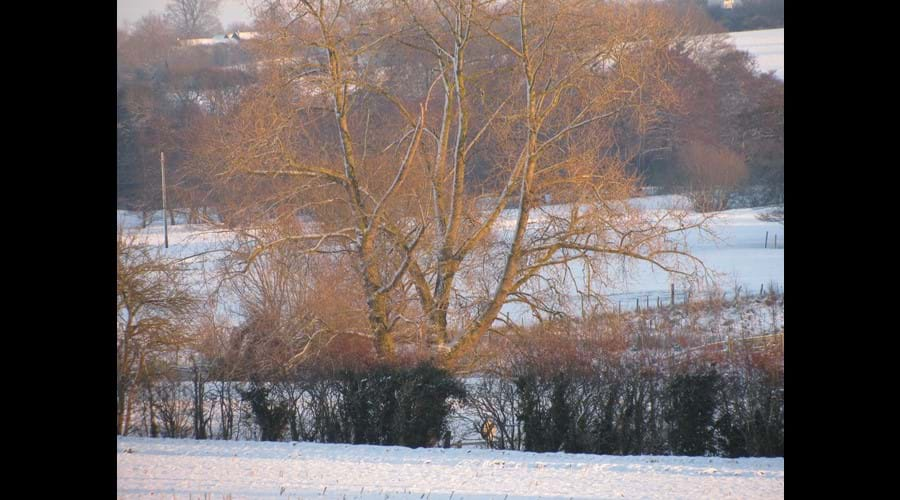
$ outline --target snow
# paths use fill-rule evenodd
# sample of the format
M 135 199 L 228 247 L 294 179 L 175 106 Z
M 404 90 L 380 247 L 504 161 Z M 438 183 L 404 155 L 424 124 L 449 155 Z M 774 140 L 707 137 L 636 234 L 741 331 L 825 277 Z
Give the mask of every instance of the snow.
M 207 494 L 212 498 L 293 498 L 302 497 L 362 499 L 427 499 L 622 498 L 732 498 L 753 499 L 784 498 L 784 458 L 726 458 L 663 456 L 612 456 L 553 453 L 548 454 L 480 449 L 433 449 L 287 442 L 207 441 L 118 437 L 117 442 L 117 498 L 156 496 L 184 498 Z
M 141 217 L 139 213 L 122 210 L 117 210 L 117 223 L 128 234 L 136 235 L 141 242 L 158 247 L 163 256 L 170 258 L 186 258 L 212 251 L 224 249 L 235 238 L 232 232 L 200 224 L 187 224 L 184 217 L 180 215 L 176 217 L 174 226 L 170 221 L 167 227 L 169 248 L 164 248 L 165 230 L 161 215 L 162 211 L 154 213 L 148 226 L 141 229 Z
M 661 303 L 669 304 L 671 285 L 675 284 L 676 300 L 681 303 L 689 293 L 694 298 L 723 293 L 726 298 L 732 298 L 740 288 L 740 295 L 750 292 L 759 293 L 761 286 L 767 290 L 772 287 L 784 293 L 784 226 L 776 222 L 760 221 L 758 217 L 773 210 L 769 208 L 760 208 L 725 210 L 714 214 L 708 225 L 712 237 L 692 231 L 687 234 L 688 251 L 706 266 L 709 276 L 707 280 L 693 282 L 673 276 L 646 262 L 623 260 L 609 265 L 605 272 L 613 279 L 597 290 L 609 300 L 605 307 L 614 310 L 636 309 L 636 300 L 640 299 L 641 309 L 648 303 L 654 308 L 658 297 Z M 647 211 L 684 210 L 690 205 L 686 198 L 676 195 L 662 195 L 630 199 L 631 204 Z M 534 321 L 529 308 L 521 303 L 505 304 L 500 314 L 519 324 L 527 324 Z M 573 285 L 569 293 L 568 313 L 576 313 L 580 305 L 580 299 Z M 574 263 L 570 266 L 575 279 L 583 280 L 584 270 L 580 263 Z M 507 224 L 510 231 L 514 220 L 514 210 L 504 216 Z M 778 247 L 773 249 L 776 237 Z
M 748 52 L 755 57 L 759 70 L 763 72 L 773 71 L 779 79 L 784 80 L 784 28 L 760 30 L 737 32 L 731 32 L 727 34 L 729 38 L 739 50 Z
M 758 216 L 772 210 L 767 208 L 729 210 L 717 213 L 710 223 L 710 228 L 716 239 L 705 238 L 696 233 L 691 233 L 688 242 L 691 253 L 702 261 L 714 274 L 718 286 L 730 292 L 738 286 L 747 291 L 758 291 L 760 286 L 776 285 L 782 292 L 784 288 L 784 226 L 776 222 L 759 221 Z M 649 296 L 653 301 L 657 295 L 667 296 L 672 278 L 649 265 L 638 265 L 629 270 L 627 277 L 621 284 L 610 288 L 610 295 L 625 295 L 633 301 L 634 296 Z M 654 208 L 661 208 L 660 199 L 676 200 L 676 197 L 647 197 L 640 202 L 649 206 L 658 203 Z M 680 291 L 684 286 L 676 282 L 676 289 Z M 776 235 L 778 248 L 772 248 Z
M 689 251 L 709 269 L 713 283 L 690 283 L 673 277 L 647 263 L 630 261 L 611 266 L 607 271 L 615 279 L 600 290 L 609 300 L 608 306 L 612 308 L 634 309 L 636 299 L 640 299 L 642 308 L 647 300 L 652 306 L 660 296 L 661 302 L 668 303 L 671 283 L 676 284 L 676 300 L 682 300 L 689 291 L 695 297 L 716 287 L 731 297 L 739 286 L 742 292 L 758 292 L 761 286 L 768 289 L 771 285 L 784 292 L 784 226 L 776 222 L 760 221 L 758 217 L 772 208 L 754 208 L 729 210 L 716 213 L 710 224 L 714 240 L 694 232 L 688 235 Z M 129 232 L 138 234 L 145 242 L 159 247 L 164 255 L 171 258 L 188 258 L 194 255 L 200 255 L 188 260 L 208 276 L 212 276 L 216 260 L 225 253 L 216 251 L 227 247 L 233 240 L 233 234 L 225 230 L 214 229 L 201 225 L 189 225 L 176 218 L 177 225 L 169 225 L 169 249 L 163 249 L 163 223 L 158 213 L 147 228 L 140 229 L 140 216 L 120 209 L 117 213 L 119 223 Z M 631 199 L 632 204 L 646 210 L 685 209 L 688 200 L 680 196 L 662 195 Z M 523 304 L 506 304 L 501 313 L 516 322 L 528 323 L 533 320 L 530 311 Z M 515 210 L 506 210 L 497 225 L 498 232 L 509 232 L 515 223 L 516 214 Z M 579 307 L 580 302 L 573 288 L 572 307 Z M 572 265 L 576 274 L 582 273 L 578 265 Z M 776 236 L 778 248 L 772 248 Z M 536 211 L 535 215 L 538 220 L 542 215 Z M 765 249 L 767 232 L 769 241 Z M 553 206 L 544 209 L 552 212 Z

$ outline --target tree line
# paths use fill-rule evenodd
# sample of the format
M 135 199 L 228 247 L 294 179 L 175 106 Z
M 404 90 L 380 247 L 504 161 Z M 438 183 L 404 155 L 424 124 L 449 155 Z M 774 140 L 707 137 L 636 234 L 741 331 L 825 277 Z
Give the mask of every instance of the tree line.
M 664 110 L 659 107 L 638 117 L 620 114 L 608 126 L 616 151 L 629 171 L 651 184 L 693 192 L 718 190 L 730 206 L 754 204 L 783 203 L 783 81 L 754 72 L 753 58 L 720 45 L 703 50 L 673 46 L 671 56 L 680 60 L 672 63 L 663 77 L 674 102 Z M 264 47 L 252 41 L 206 47 L 185 47 L 178 44 L 179 33 L 213 33 L 216 28 L 188 31 L 171 16 L 150 14 L 127 29 L 117 30 L 117 171 L 120 208 L 152 210 L 160 208 L 158 151 L 168 151 L 175 202 L 204 211 L 217 202 L 196 192 L 203 189 L 195 172 L 186 166 L 188 156 L 201 147 L 197 128 L 204 124 L 219 131 L 218 125 L 199 120 L 204 115 L 227 115 L 248 88 L 255 83 L 259 59 L 275 59 L 284 44 L 273 42 Z M 392 75 L 397 84 L 419 88 L 428 64 L 401 50 L 394 50 L 395 63 L 385 63 L 376 71 Z M 672 2 L 667 17 L 695 26 L 684 31 L 707 35 L 723 29 L 687 2 Z M 263 3 L 255 9 L 259 18 L 254 24 L 235 25 L 228 28 L 252 30 L 277 29 L 285 9 L 278 2 Z M 467 172 L 473 180 L 465 186 L 476 193 L 497 187 L 490 185 L 492 163 L 476 157 Z M 721 204 L 699 201 L 697 207 L 710 210 Z M 373 72 L 378 60 L 370 60 L 367 65 Z M 756 4 L 743 3 L 740 8 L 747 9 Z M 728 173 L 712 174 L 712 169 Z

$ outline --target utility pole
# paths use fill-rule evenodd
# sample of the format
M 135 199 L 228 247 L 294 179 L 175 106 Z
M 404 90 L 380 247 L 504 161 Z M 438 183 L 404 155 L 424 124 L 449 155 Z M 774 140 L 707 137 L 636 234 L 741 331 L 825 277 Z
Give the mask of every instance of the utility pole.
M 166 193 L 165 170 L 165 161 L 164 152 L 161 151 L 160 154 L 161 172 L 162 186 L 162 202 L 163 212 L 162 216 L 164 224 L 164 243 L 166 250 L 168 247 L 167 220 L 166 208 Z

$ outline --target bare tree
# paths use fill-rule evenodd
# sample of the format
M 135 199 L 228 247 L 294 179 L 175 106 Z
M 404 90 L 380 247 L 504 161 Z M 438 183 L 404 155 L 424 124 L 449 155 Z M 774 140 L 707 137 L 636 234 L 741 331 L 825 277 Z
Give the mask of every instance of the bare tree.
M 748 170 L 744 161 L 740 156 L 724 147 L 697 142 L 690 142 L 679 153 L 679 162 L 690 185 L 688 194 L 696 210 L 704 212 L 723 210 L 727 208 L 732 193 L 748 176 Z
M 218 17 L 221 0 L 170 0 L 166 7 L 166 17 L 180 38 L 189 38 L 209 36 L 222 31 L 222 27 Z
M 235 275 L 228 283 L 228 288 L 237 300 L 242 325 L 241 330 L 243 348 L 242 361 L 244 376 L 270 380 L 286 376 L 293 366 L 316 353 L 317 349 L 333 341 L 337 335 L 353 332 L 363 335 L 368 334 L 365 315 L 355 314 L 351 309 L 364 310 L 363 298 L 360 294 L 354 299 L 351 295 L 358 290 L 356 283 L 346 283 L 346 277 L 352 275 L 344 264 L 332 257 L 307 253 L 285 245 L 279 245 L 270 251 L 254 259 L 245 272 Z
M 240 21 L 230 23 L 227 27 L 225 31 L 229 34 L 236 32 L 242 32 L 253 31 L 253 27 L 252 23 Z
M 500 314 L 505 305 L 522 305 L 539 319 L 567 314 L 574 283 L 578 294 L 601 301 L 606 265 L 622 259 L 647 262 L 668 272 L 692 275 L 703 268 L 686 250 L 683 231 L 705 225 L 682 211 L 643 212 L 626 201 L 635 192 L 636 180 L 623 171 L 624 158 L 617 156 L 610 122 L 619 115 L 646 116 L 652 109 L 672 105 L 677 98 L 664 80 L 671 47 L 690 29 L 666 19 L 665 10 L 649 5 L 598 4 L 594 2 L 501 2 L 465 0 L 368 2 L 292 1 L 291 19 L 270 31 L 262 47 L 271 62 L 261 76 L 262 84 L 221 127 L 197 158 L 219 182 L 222 199 L 241 200 L 231 207 L 233 224 L 253 243 L 243 255 L 249 262 L 285 244 L 304 252 L 345 256 L 357 277 L 376 351 L 384 359 L 394 358 L 397 339 L 422 331 L 446 365 L 458 367 L 487 333 L 513 323 Z M 419 54 L 414 63 L 430 68 L 427 78 L 412 78 L 416 71 L 395 72 L 397 50 Z
M 413 250 L 424 228 L 387 233 L 388 223 L 398 220 L 399 211 L 394 198 L 413 169 L 424 128 L 425 103 L 414 114 L 399 100 L 378 97 L 377 86 L 354 65 L 384 38 L 365 33 L 374 26 L 375 19 L 355 19 L 357 2 L 346 2 L 330 6 L 299 2 L 296 6 L 299 18 L 305 21 L 294 26 L 293 43 L 285 48 L 293 55 L 287 68 L 272 68 L 269 81 L 232 120 L 235 141 L 223 147 L 213 146 L 214 154 L 224 150 L 226 157 L 208 161 L 215 166 L 225 165 L 227 170 L 216 174 L 242 179 L 242 195 L 254 193 L 252 204 L 239 210 L 240 217 L 259 223 L 270 221 L 291 233 L 263 242 L 255 231 L 245 233 L 258 244 L 247 256 L 250 261 L 278 245 L 303 244 L 309 252 L 350 254 L 365 293 L 369 324 L 379 353 L 386 358 L 393 355 L 393 340 L 389 333 L 400 317 L 389 315 L 390 297 L 401 283 L 410 258 L 387 256 L 383 253 L 403 245 Z M 393 122 L 379 131 L 374 124 L 371 134 L 350 125 L 356 97 L 351 95 L 354 87 L 370 88 L 370 106 L 393 107 L 393 112 L 382 114 Z M 315 224 L 284 223 L 303 211 L 316 214 Z M 358 154 L 356 146 L 367 141 L 385 148 L 375 155 L 365 145 Z M 290 83 L 304 77 L 302 90 Z M 368 45 L 353 45 L 368 39 Z M 336 15 L 345 17 L 335 24 Z
M 140 18 L 131 28 L 127 34 L 120 35 L 117 46 L 117 61 L 126 66 L 148 70 L 163 64 L 171 54 L 176 44 L 176 35 L 165 17 L 154 13 L 150 13 Z
M 426 34 L 441 65 L 447 69 L 444 81 L 445 106 L 431 184 L 436 233 L 432 256 L 433 268 L 418 276 L 420 296 L 440 348 L 450 338 L 447 315 L 458 273 L 489 275 L 483 293 L 459 302 L 474 311 L 461 326 L 458 339 L 446 355 L 451 364 L 466 354 L 495 323 L 504 304 L 522 303 L 538 315 L 561 312 L 535 291 L 539 288 L 560 295 L 566 287 L 566 274 L 574 264 L 591 266 L 613 255 L 645 260 L 672 272 L 677 270 L 666 258 L 684 254 L 666 237 L 672 234 L 670 222 L 684 228 L 683 215 L 671 213 L 659 220 L 648 219 L 622 202 L 632 193 L 634 180 L 623 174 L 620 159 L 610 155 L 609 123 L 618 113 L 645 113 L 644 101 L 659 104 L 671 97 L 659 76 L 666 64 L 669 44 L 684 33 L 665 23 L 658 11 L 621 6 L 599 7 L 592 2 L 535 3 L 524 1 L 489 4 L 481 2 L 438 2 L 436 23 L 426 24 L 407 1 L 416 23 Z M 470 154 L 484 134 L 494 135 L 498 179 L 488 210 L 473 211 L 466 199 Z M 467 45 L 478 35 L 496 44 L 495 59 L 505 60 L 507 73 L 491 75 L 504 86 L 478 85 L 482 102 L 488 92 L 494 93 L 491 114 L 477 112 L 466 86 L 481 83 L 471 77 L 486 69 L 470 66 L 466 60 Z M 505 208 L 514 207 L 514 228 L 503 242 L 490 242 Z M 464 265 L 482 250 L 497 257 L 486 267 Z M 426 287 L 425 273 L 434 273 L 434 287 Z M 479 127 L 469 132 L 469 122 L 480 118 Z M 546 199 L 567 203 L 547 208 Z M 456 131 L 455 138 L 449 141 L 448 131 Z M 561 272 L 555 281 L 551 269 Z
M 195 301 L 185 281 L 184 268 L 176 262 L 167 261 L 147 245 L 119 230 L 117 237 L 117 435 L 127 434 L 130 424 L 131 408 L 138 382 L 145 373 L 151 361 L 184 345 L 187 339 L 185 321 L 193 308 Z

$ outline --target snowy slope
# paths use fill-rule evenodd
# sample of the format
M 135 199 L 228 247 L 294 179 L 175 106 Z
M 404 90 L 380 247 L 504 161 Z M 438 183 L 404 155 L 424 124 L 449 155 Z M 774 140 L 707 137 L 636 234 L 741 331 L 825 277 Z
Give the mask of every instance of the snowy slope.
M 739 32 L 731 32 L 726 34 L 739 50 L 746 51 L 755 57 L 760 71 L 764 72 L 775 71 L 775 76 L 784 81 L 784 28 L 777 29 L 759 30 Z
M 450 499 L 597 498 L 732 498 L 751 499 L 784 498 L 784 458 L 750 458 L 734 459 L 695 457 L 651 456 L 626 457 L 554 453 L 550 454 L 491 450 L 455 449 L 433 449 L 304 443 L 278 443 L 130 438 L 117 438 L 117 497 L 124 498 L 158 496 L 184 498 L 210 493 L 210 498 L 273 498 Z

